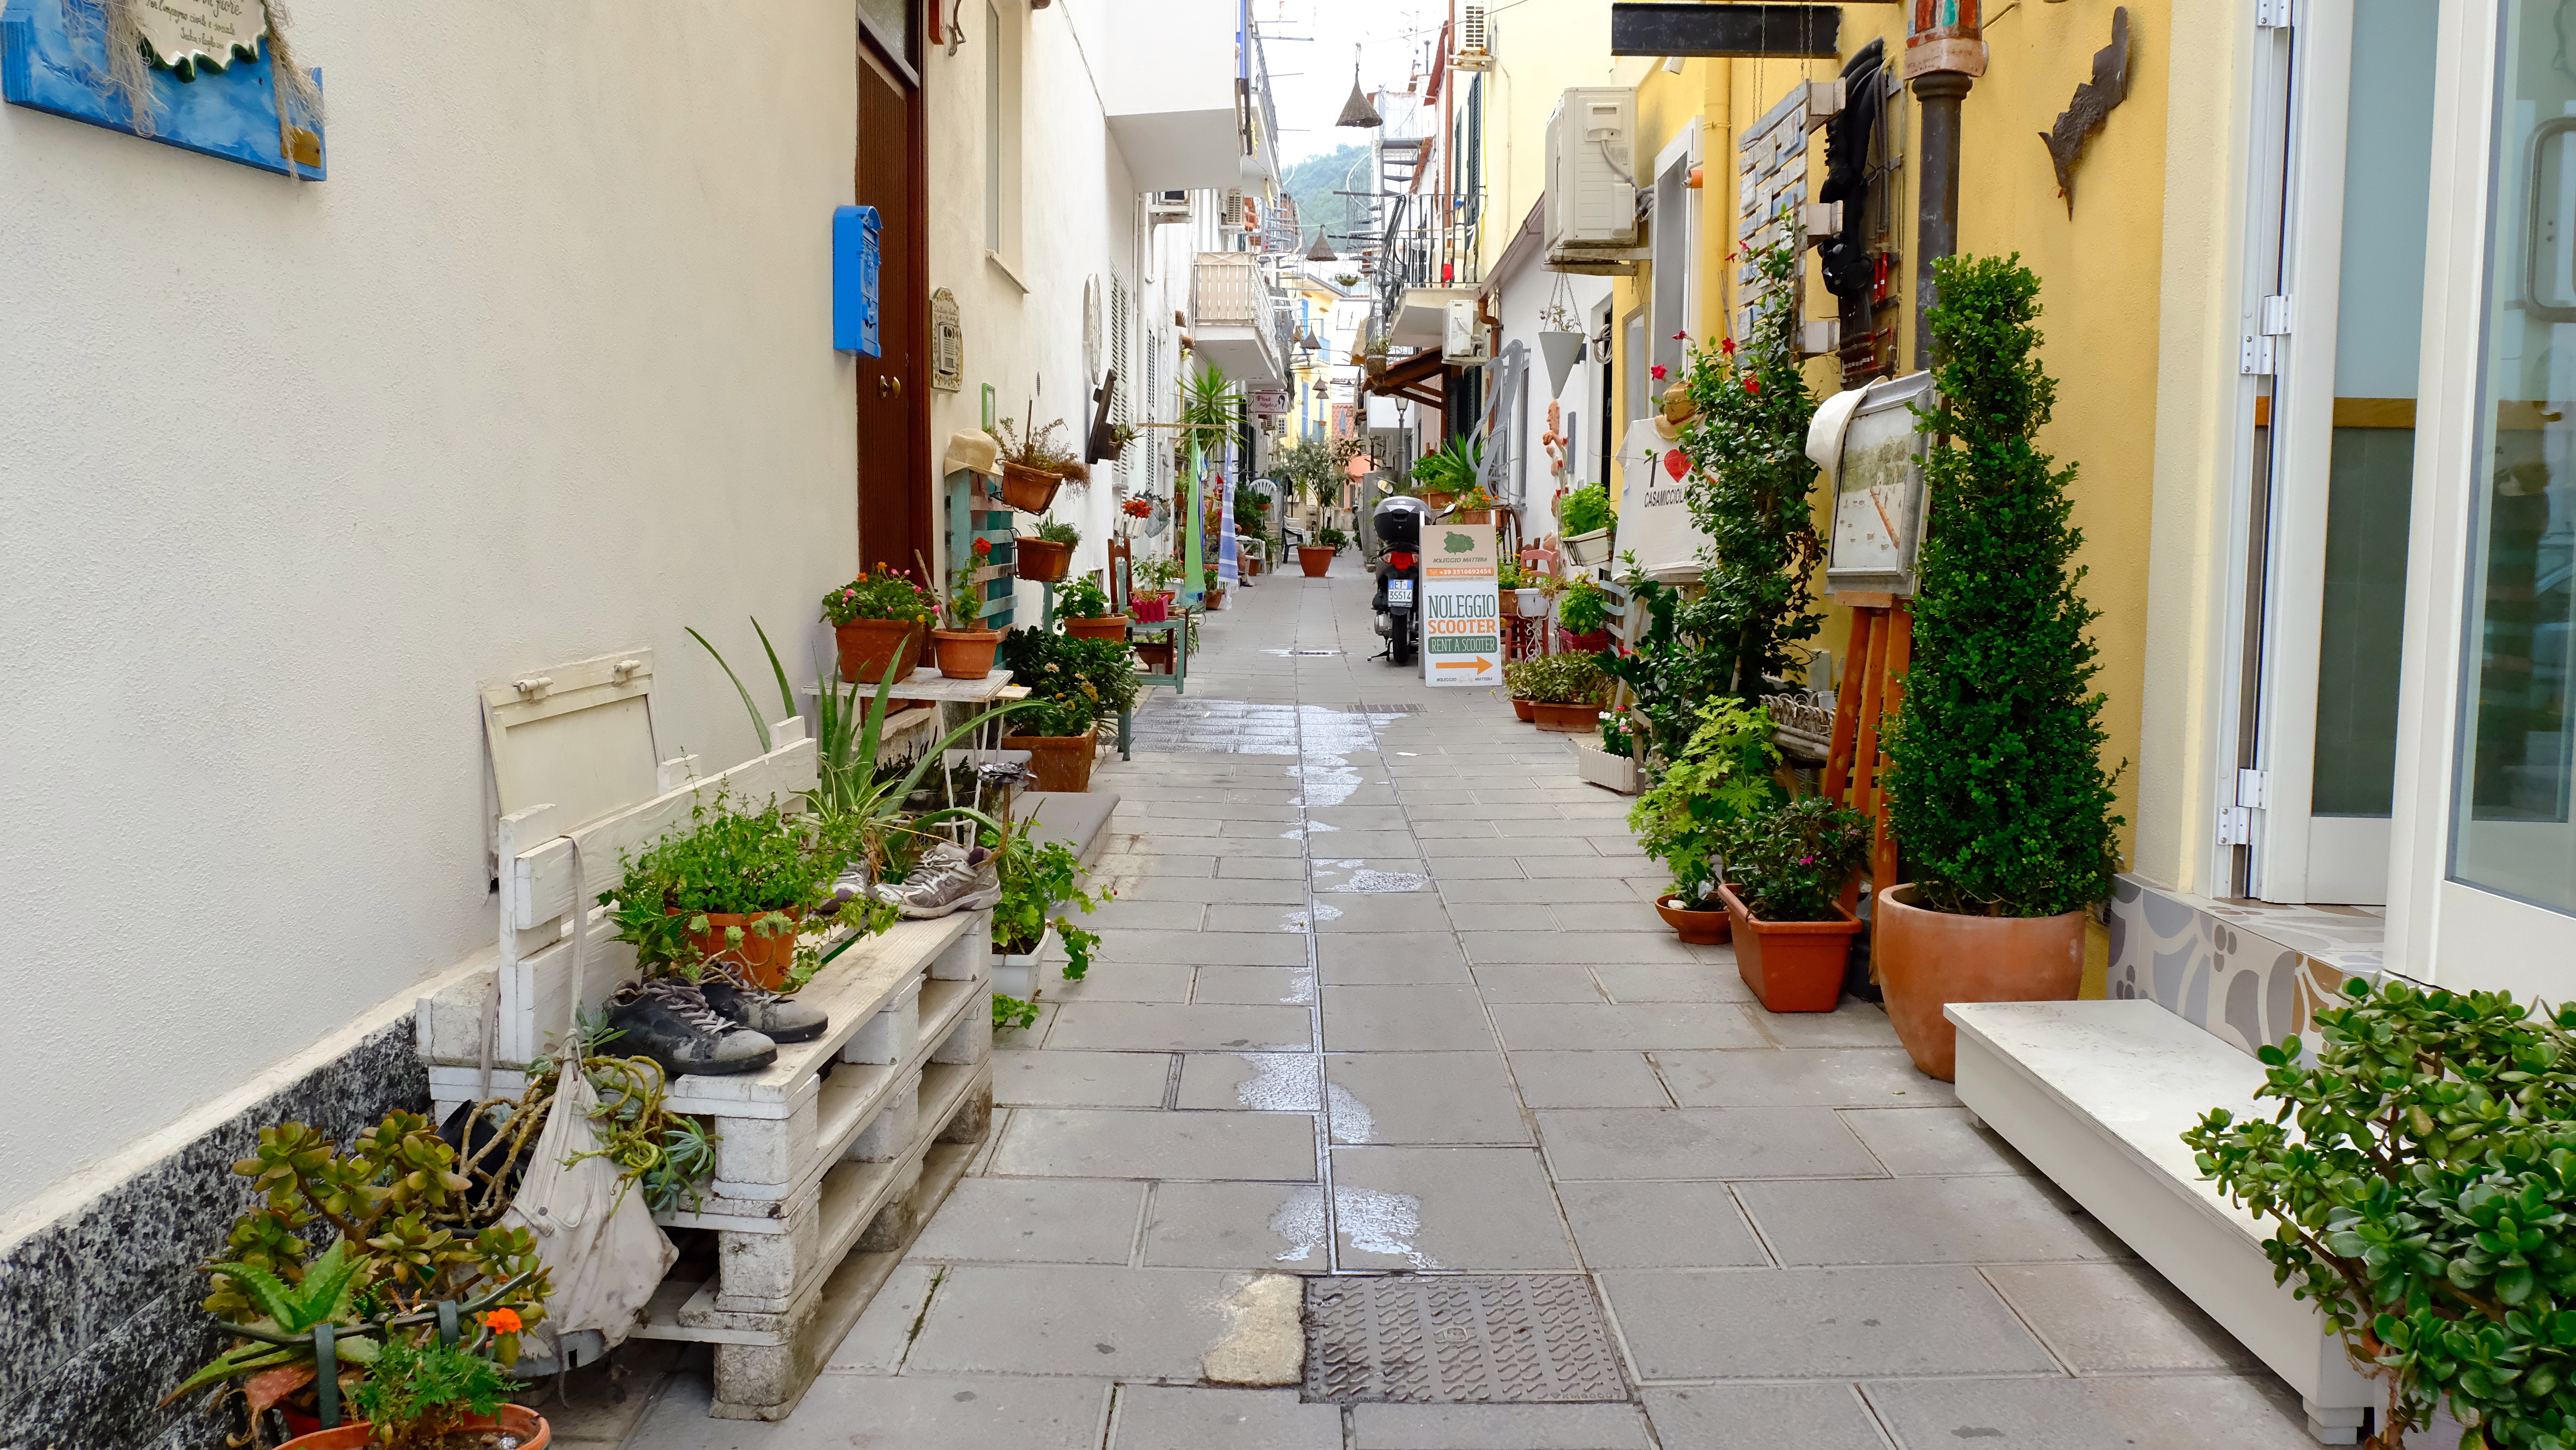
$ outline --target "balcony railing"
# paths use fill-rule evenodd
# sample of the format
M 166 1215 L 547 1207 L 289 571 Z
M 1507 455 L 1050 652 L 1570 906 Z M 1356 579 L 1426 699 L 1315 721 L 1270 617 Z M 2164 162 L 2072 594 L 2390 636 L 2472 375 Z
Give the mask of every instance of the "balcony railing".
M 1263 273 L 1258 255 L 1247 252 L 1210 252 L 1197 255 L 1192 284 L 1192 315 L 1196 326 L 1268 330 L 1273 314 L 1272 291 Z

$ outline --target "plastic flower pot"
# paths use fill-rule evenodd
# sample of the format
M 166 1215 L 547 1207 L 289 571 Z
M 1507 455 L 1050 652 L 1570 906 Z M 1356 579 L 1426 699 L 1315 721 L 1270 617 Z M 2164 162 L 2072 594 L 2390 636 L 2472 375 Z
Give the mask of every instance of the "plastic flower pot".
M 944 678 L 960 680 L 982 680 L 991 674 L 995 655 L 1004 635 L 998 631 L 942 630 L 931 632 L 938 643 L 940 672 Z
M 872 686 L 883 679 L 887 665 L 901 657 L 902 665 L 895 678 L 900 682 L 918 667 L 926 634 L 923 621 L 865 619 L 834 625 L 842 680 Z
M 2083 910 L 2045 917 L 1987 917 L 1938 912 L 1915 904 L 1917 888 L 1908 883 L 1877 894 L 1873 914 L 1873 965 L 1879 973 L 1889 1017 L 1915 1065 L 1929 1076 L 1951 1082 L 1955 1073 L 1955 1028 L 1942 1009 L 1955 1002 L 2072 1001 L 2082 981 L 2085 935 Z
M 1168 592 L 1157 592 L 1135 596 L 1131 601 L 1131 612 L 1135 621 L 1143 623 L 1160 623 L 1168 620 L 1172 595 Z
M 1016 537 L 1017 577 L 1031 582 L 1054 583 L 1063 581 L 1067 576 L 1075 546 L 1034 537 Z
M 1568 733 L 1585 733 L 1598 730 L 1601 707 L 1594 705 L 1566 705 L 1534 702 L 1532 707 L 1534 721 L 1540 729 Z
M 750 925 L 768 912 L 745 914 L 707 913 L 708 932 L 687 934 L 692 949 L 707 961 L 738 964 L 755 985 L 774 990 L 783 984 L 792 969 L 798 937 L 794 930 L 765 936 Z M 728 946 L 726 931 L 730 926 L 743 928 L 743 940 L 739 947 Z M 791 909 L 787 913 L 791 920 L 801 923 L 802 909 Z
M 1033 787 L 1042 792 L 1081 793 L 1088 790 L 1096 755 L 1097 725 L 1077 736 L 1059 737 L 1006 734 L 1001 744 L 1005 750 L 1028 750 Z
M 1611 643 L 1611 633 L 1607 627 L 1579 634 L 1568 630 L 1560 625 L 1557 630 L 1561 651 L 1571 653 L 1575 652 L 1592 653 L 1608 649 Z
M 1080 639 L 1121 641 L 1125 639 L 1130 620 L 1127 615 L 1109 615 L 1092 618 L 1067 618 L 1061 621 L 1067 636 Z
M 1320 546 L 1299 545 L 1296 549 L 1299 564 L 1305 577 L 1312 578 L 1326 577 L 1336 550 Z
M 1850 947 L 1863 925 L 1836 905 L 1836 919 L 1823 922 L 1773 922 L 1754 917 L 1728 885 L 1720 885 L 1720 895 L 1726 906 L 1740 976 L 1767 1010 L 1775 1013 L 1832 1012 L 1839 1003 Z
M 541 1415 L 520 1405 L 504 1404 L 496 1417 L 467 1416 L 460 1424 L 460 1430 L 482 1430 L 499 1429 L 518 1438 L 520 1450 L 543 1450 L 550 1442 L 550 1425 Z M 345 1421 L 337 1426 L 301 1434 L 283 1443 L 277 1450 L 361 1450 L 373 1442 L 372 1424 L 366 1421 Z
M 1688 944 L 1707 945 L 1725 944 L 1729 940 L 1731 925 L 1729 914 L 1724 909 L 1694 910 L 1678 905 L 1679 898 L 1668 895 L 1657 899 L 1654 907 L 1666 923 L 1674 928 L 1682 941 Z
M 1533 722 L 1535 718 L 1535 707 L 1533 701 L 1521 698 L 1512 698 L 1511 704 L 1518 719 L 1525 722 Z
M 1007 507 L 1030 513 L 1045 513 L 1051 506 L 1054 498 L 1063 481 L 1062 476 L 1007 461 L 1001 463 L 1002 475 L 1001 497 Z

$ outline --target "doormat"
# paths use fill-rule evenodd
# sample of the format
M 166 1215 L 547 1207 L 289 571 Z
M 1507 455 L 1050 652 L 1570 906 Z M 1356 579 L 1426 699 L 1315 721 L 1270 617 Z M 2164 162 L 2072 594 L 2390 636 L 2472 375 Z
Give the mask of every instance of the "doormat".
M 1320 1277 L 1307 1280 L 1307 1376 L 1303 1398 L 1311 1401 L 1488 1404 L 1625 1401 L 1632 1398 L 1622 1379 L 1592 1287 L 1581 1275 Z

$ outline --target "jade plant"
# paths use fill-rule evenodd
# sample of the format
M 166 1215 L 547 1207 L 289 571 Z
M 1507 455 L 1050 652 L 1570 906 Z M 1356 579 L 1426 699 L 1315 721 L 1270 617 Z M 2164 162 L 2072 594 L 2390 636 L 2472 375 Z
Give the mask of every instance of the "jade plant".
M 1722 696 L 1701 706 L 1693 733 L 1630 809 L 1629 824 L 1643 850 L 1671 873 L 1671 895 L 1683 910 L 1722 910 L 1717 891 L 1729 824 L 1767 811 L 1785 802 L 1788 795 L 1776 778 L 1780 763 L 1767 710 Z
M 2099 615 L 2081 594 L 2086 571 L 2073 563 L 2083 535 L 2069 523 L 2074 467 L 2059 468 L 2034 442 L 2050 417 L 2055 384 L 2038 362 L 2038 278 L 2015 258 L 1940 258 L 1931 323 L 1938 407 L 1918 414 L 1918 428 L 1934 436 L 1924 464 L 1929 512 L 1913 605 L 1912 662 L 1900 711 L 1887 736 L 1891 825 L 1905 851 L 1921 905 L 1943 912 L 2010 917 L 2057 916 L 2108 898 L 2118 858 L 2112 772 L 2102 764 L 2104 696 L 2094 686 L 2098 650 L 2085 632 Z
M 2505 994 L 2422 988 L 2393 977 L 2375 987 L 2356 979 L 2342 987 L 2343 1004 L 2313 1014 L 2320 1040 L 2311 1060 L 2298 1036 L 2258 1050 L 2266 1081 L 2256 1096 L 2280 1104 L 2270 1117 L 2240 1120 L 2221 1107 L 2182 1135 L 2203 1177 L 2276 1229 L 2263 1243 L 2277 1279 L 2312 1304 L 2359 1361 L 2387 1380 L 2388 1408 L 2376 1446 L 2401 1450 L 2406 1431 L 2425 1427 L 2439 1402 L 2467 1427 L 2464 1450 L 2567 1450 L 2576 1444 L 2576 1005 L 2538 1012 Z

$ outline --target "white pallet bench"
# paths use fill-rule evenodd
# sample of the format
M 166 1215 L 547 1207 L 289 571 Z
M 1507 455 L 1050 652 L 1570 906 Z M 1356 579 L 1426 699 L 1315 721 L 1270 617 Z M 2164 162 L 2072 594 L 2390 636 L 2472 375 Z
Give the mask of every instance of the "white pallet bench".
M 2150 1000 L 1952 1004 L 1945 1013 L 1957 1027 L 1956 1088 L 1960 1100 L 2300 1394 L 2310 1432 L 2321 1444 L 2355 1444 L 2365 1409 L 2384 1400 L 2311 1308 L 2278 1283 L 2261 1245 L 2272 1226 L 2227 1201 L 2199 1172 L 2180 1134 L 2215 1106 L 2268 1118 L 2276 1105 L 2255 1102 L 2265 1071 L 2257 1061 Z

